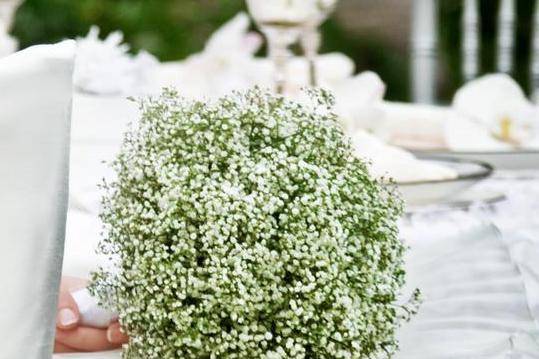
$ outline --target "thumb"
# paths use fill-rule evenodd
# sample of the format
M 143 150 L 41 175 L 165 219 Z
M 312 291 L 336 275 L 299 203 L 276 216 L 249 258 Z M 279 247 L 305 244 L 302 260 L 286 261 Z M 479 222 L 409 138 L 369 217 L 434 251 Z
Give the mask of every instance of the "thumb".
M 80 315 L 78 307 L 75 301 L 72 296 L 69 292 L 62 292 L 60 293 L 56 321 L 56 325 L 58 329 L 66 330 L 76 328 L 80 320 Z

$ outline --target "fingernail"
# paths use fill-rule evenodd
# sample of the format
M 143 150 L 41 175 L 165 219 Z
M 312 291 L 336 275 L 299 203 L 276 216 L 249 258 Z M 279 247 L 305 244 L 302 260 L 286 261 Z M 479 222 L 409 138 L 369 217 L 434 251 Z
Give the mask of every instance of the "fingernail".
M 106 334 L 107 340 L 109 343 L 113 343 L 113 336 L 112 329 L 113 328 L 109 327 Z
M 64 308 L 59 311 L 57 317 L 57 321 L 58 325 L 65 327 L 71 326 L 77 322 L 77 317 L 75 313 L 70 309 L 68 308 Z
M 106 337 L 107 337 L 107 341 L 112 344 L 120 344 L 125 342 L 126 341 L 126 337 L 119 325 L 119 324 L 115 323 L 110 326 L 107 330 Z
M 108 342 L 114 344 L 118 341 L 118 334 L 115 329 L 114 326 L 112 326 L 107 329 L 107 334 L 106 334 Z

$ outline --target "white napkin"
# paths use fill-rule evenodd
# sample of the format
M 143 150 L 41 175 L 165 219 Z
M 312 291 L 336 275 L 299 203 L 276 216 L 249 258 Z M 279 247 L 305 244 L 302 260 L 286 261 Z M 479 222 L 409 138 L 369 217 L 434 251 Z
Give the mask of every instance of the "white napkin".
M 12 25 L 15 13 L 17 9 L 22 2 L 22 0 L 4 0 L 0 2 L 0 58 L 11 54 L 15 52 L 18 48 L 18 42 L 16 39 L 9 35 L 9 31 Z
M 143 91 L 154 69 L 158 62 L 156 58 L 144 51 L 135 56 L 128 54 L 129 46 L 123 43 L 123 34 L 119 31 L 109 34 L 105 40 L 99 40 L 99 28 L 93 26 L 86 37 L 78 39 L 77 57 L 74 82 L 77 89 L 83 92 L 104 95 L 122 95 L 137 94 Z
M 0 298 L 0 359 L 24 358 L 46 358 L 51 356 L 54 331 L 54 323 L 62 260 L 68 191 L 68 166 L 73 64 L 76 44 L 71 40 L 55 45 L 45 45 L 33 47 L 0 60 L 0 162 L 2 166 L 0 177 L 0 283 L 4 290 Z
M 375 72 L 366 71 L 355 76 L 350 76 L 350 73 L 328 82 L 327 84 L 334 94 L 336 99 L 336 106 L 335 110 L 339 115 L 344 126 L 348 133 L 352 133 L 358 129 L 373 130 L 378 127 L 383 114 L 378 106 L 383 100 L 386 90 L 386 85 Z
M 0 33 L 0 58 L 9 55 L 13 53 L 17 50 L 18 46 L 18 41 L 16 40 L 12 37 L 7 34 Z
M 407 148 L 420 149 L 437 149 L 445 147 L 445 140 L 443 134 L 444 125 L 455 113 L 449 108 L 440 106 L 393 102 L 384 101 L 378 104 L 377 108 L 382 112 L 381 118 L 372 125 L 373 132 L 379 137 L 389 143 Z
M 224 61 L 229 61 L 237 57 L 250 57 L 258 50 L 262 44 L 262 38 L 255 33 L 248 32 L 250 25 L 250 20 L 246 13 L 240 12 L 233 18 L 220 27 L 207 41 L 204 49 L 204 53 L 215 57 Z
M 357 156 L 372 161 L 369 167 L 371 175 L 378 177 L 388 177 L 393 178 L 396 182 L 401 183 L 411 182 L 425 180 L 439 180 L 456 178 L 457 174 L 454 170 L 432 163 L 420 160 L 410 153 L 397 147 L 388 145 L 376 137 L 360 129 L 356 131 L 352 137 L 352 142 Z
M 235 89 L 242 89 L 247 88 L 260 81 L 264 74 L 259 72 L 257 64 L 252 61 L 254 54 L 261 46 L 262 40 L 259 35 L 248 32 L 250 24 L 249 17 L 244 13 L 239 13 L 215 32 L 208 40 L 204 50 L 200 53 L 190 56 L 178 66 L 177 73 L 168 84 L 178 87 L 184 96 L 189 96 L 198 98 L 205 97 L 216 97 Z

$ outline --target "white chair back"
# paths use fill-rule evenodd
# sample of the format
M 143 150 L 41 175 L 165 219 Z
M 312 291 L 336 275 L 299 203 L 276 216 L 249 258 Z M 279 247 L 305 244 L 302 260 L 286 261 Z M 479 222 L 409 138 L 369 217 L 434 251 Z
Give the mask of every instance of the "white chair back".
M 72 91 L 72 79 L 75 45 L 71 40 L 55 45 L 46 45 L 33 47 L 0 60 L 0 295 L 0 359 L 42 359 L 51 357 L 55 323 L 55 317 L 63 254 L 68 193 L 68 171 L 70 118 Z
M 436 68 L 438 48 L 438 41 L 437 37 L 438 27 L 437 6 L 438 0 L 414 0 L 412 16 L 412 93 L 414 102 L 429 103 L 436 102 Z M 480 23 L 479 0 L 463 0 L 463 13 L 461 22 L 462 40 L 461 56 L 463 77 L 466 82 L 479 76 L 480 48 Z M 516 24 L 516 0 L 500 0 L 500 5 L 497 17 L 497 26 L 498 30 L 497 39 L 496 70 L 501 73 L 511 73 L 514 69 L 515 58 Z M 532 38 L 532 48 L 531 81 L 535 98 L 539 100 L 539 1 L 537 1 Z

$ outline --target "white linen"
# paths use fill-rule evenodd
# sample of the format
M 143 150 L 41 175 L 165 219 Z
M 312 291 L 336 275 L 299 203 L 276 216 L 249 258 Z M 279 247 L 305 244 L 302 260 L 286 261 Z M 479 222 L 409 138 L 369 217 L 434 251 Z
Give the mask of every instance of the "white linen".
M 451 118 L 455 116 L 455 112 L 448 107 L 418 104 L 383 101 L 375 107 L 380 111 L 381 115 L 372 125 L 372 130 L 378 137 L 391 144 L 413 149 L 437 149 L 446 147 L 444 135 L 444 125 Z
M 492 208 L 486 207 L 478 203 L 472 208 L 471 213 L 474 217 L 478 217 L 485 221 L 492 221 L 502 232 L 506 236 L 516 236 L 529 238 L 534 240 L 539 243 L 539 197 L 539 171 L 535 170 L 530 170 L 524 171 L 497 171 L 492 178 L 479 184 L 476 190 L 491 193 L 502 193 L 506 195 L 507 200 L 497 204 Z
M 98 218 L 100 207 L 101 192 L 98 186 L 104 178 L 113 179 L 113 172 L 110 165 L 119 149 L 129 122 L 136 120 L 138 115 L 138 104 L 121 97 L 105 97 L 80 94 L 75 94 L 73 101 L 72 142 L 70 161 L 71 165 L 70 196 L 66 233 L 66 255 L 64 259 L 64 274 L 79 277 L 88 278 L 99 259 L 95 253 L 101 230 L 101 224 Z
M 386 144 L 378 138 L 360 129 L 355 131 L 352 137 L 352 142 L 355 152 L 358 157 L 363 158 L 370 162 L 369 167 L 371 175 L 381 178 L 391 178 L 398 183 L 403 183 L 421 181 L 451 179 L 457 178 L 458 174 L 455 170 L 429 162 L 417 159 L 413 154 L 397 147 L 391 146 Z
M 0 31 L 0 58 L 12 54 L 17 50 L 18 46 L 18 42 L 14 38 L 7 34 L 1 33 Z
M 338 113 L 346 131 L 350 134 L 354 133 L 357 129 L 365 129 L 370 131 L 374 131 L 380 127 L 383 115 L 383 111 L 379 107 L 383 100 L 386 90 L 386 85 L 375 72 L 366 71 L 357 75 L 334 79 L 330 85 L 336 101 L 335 111 Z
M 492 178 L 479 185 L 476 190 L 507 194 L 507 200 L 492 206 L 477 204 L 469 211 L 458 211 L 440 212 L 440 208 L 414 215 L 400 226 L 402 235 L 410 241 L 411 249 L 407 262 L 410 269 L 410 286 L 419 285 L 427 296 L 427 313 L 423 312 L 400 332 L 403 343 L 402 358 L 539 358 L 539 234 L 539 171 L 534 171 L 520 172 L 499 172 Z M 501 235 L 492 227 L 481 227 L 482 223 L 493 223 L 501 230 Z M 434 323 L 444 328 L 433 328 Z M 418 352 L 425 349 L 425 355 Z
M 48 358 L 52 350 L 55 312 L 61 271 L 68 189 L 68 165 L 70 117 L 72 89 L 72 76 L 75 48 L 74 42 L 68 41 L 55 45 L 46 45 L 33 47 L 0 60 L 0 161 L 2 168 L 0 179 L 1 198 L 0 205 L 0 284 L 4 290 L 0 298 L 0 335 L 2 339 L 0 358 L 6 359 L 21 358 Z
M 524 280 L 524 284 L 526 289 L 528 304 L 529 309 L 537 325 L 539 325 L 539 244 L 531 242 L 525 237 L 515 237 L 514 243 L 511 246 L 511 256 L 515 261 Z
M 430 232 L 437 234 L 429 238 L 413 239 L 406 263 L 409 279 L 408 288 L 420 287 L 423 292 L 424 301 L 417 316 L 399 331 L 401 350 L 396 358 L 430 359 L 445 358 L 539 358 L 539 330 L 537 318 L 530 310 L 530 305 L 537 302 L 539 293 L 529 291 L 527 284 L 537 284 L 537 278 L 525 277 L 521 269 L 525 262 L 513 254 L 524 242 L 536 249 L 529 240 L 518 242 L 502 237 L 493 225 L 471 225 L 468 217 L 468 225 L 459 221 L 459 225 L 469 228 L 462 230 L 453 230 L 451 235 L 444 235 L 433 226 L 431 221 L 425 221 L 422 225 L 430 228 Z M 528 263 L 539 263 L 539 251 L 528 252 Z
M 9 31 L 12 25 L 16 11 L 22 2 L 22 0 L 2 0 L 0 3 L 0 58 L 5 56 L 10 55 L 15 52 L 18 48 L 18 42 L 16 39 L 9 35 Z

